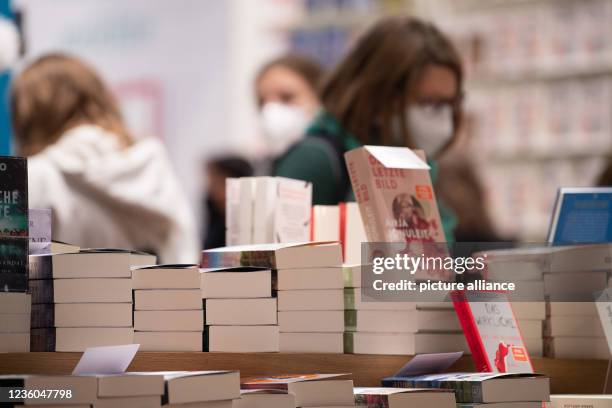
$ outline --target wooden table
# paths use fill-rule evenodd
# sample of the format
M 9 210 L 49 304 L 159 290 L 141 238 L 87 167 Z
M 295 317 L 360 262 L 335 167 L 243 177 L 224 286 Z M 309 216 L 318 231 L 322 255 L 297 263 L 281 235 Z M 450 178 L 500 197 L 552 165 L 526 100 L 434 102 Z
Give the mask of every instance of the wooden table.
M 361 355 L 341 354 L 262 353 L 212 353 L 190 352 L 177 353 L 165 352 L 139 352 L 129 367 L 129 371 L 200 370 L 237 369 L 245 376 L 291 373 L 352 373 L 356 386 L 375 386 L 380 384 L 380 379 L 393 374 L 411 358 L 407 356 Z M 551 376 L 551 393 L 601 393 L 607 368 L 607 361 L 599 360 L 572 360 L 541 358 L 533 358 L 535 371 Z M 80 357 L 81 353 L 9 353 L 0 355 L 0 374 L 67 374 L 71 372 Z M 463 357 L 452 367 L 450 371 L 469 371 L 474 369 L 470 357 Z

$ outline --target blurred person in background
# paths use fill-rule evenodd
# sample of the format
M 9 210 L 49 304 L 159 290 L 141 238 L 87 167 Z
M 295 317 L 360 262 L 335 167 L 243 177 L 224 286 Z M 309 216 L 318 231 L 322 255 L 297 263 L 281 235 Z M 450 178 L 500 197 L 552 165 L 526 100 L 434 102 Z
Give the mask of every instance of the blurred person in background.
M 451 155 L 454 157 L 439 161 L 439 177 L 435 186 L 439 199 L 451 208 L 456 215 L 457 225 L 454 231 L 456 242 L 469 242 L 473 243 L 486 242 L 500 242 L 505 240 L 497 234 L 486 206 L 487 202 L 484 188 L 471 161 L 462 155 Z
M 226 245 L 225 240 L 226 226 L 225 222 L 226 204 L 226 189 L 225 184 L 227 178 L 251 177 L 254 174 L 253 167 L 243 158 L 236 156 L 222 156 L 208 161 L 205 166 L 205 175 L 207 182 L 207 187 L 204 199 L 205 208 L 207 219 L 203 233 L 203 248 L 206 249 L 222 247 Z
M 294 54 L 287 54 L 267 62 L 259 71 L 255 80 L 255 92 L 262 130 L 271 160 L 275 159 L 286 152 L 289 147 L 303 137 L 307 127 L 319 111 L 321 106 L 318 94 L 319 88 L 324 72 L 322 67 L 315 61 L 305 56 Z
M 311 181 L 313 185 L 313 204 L 335 204 L 353 197 L 343 156 L 345 152 L 364 144 L 395 146 L 406 146 L 413 149 L 423 149 L 432 168 L 431 173 L 434 184 L 437 177 L 436 159 L 452 144 L 458 133 L 461 117 L 463 71 L 459 55 L 449 40 L 433 25 L 408 17 L 390 17 L 379 21 L 363 35 L 340 63 L 323 86 L 321 93 L 323 109 L 308 130 L 306 136 L 276 162 L 275 175 Z M 447 208 L 440 205 L 442 221 L 447 240 L 451 240 L 456 220 Z
M 127 129 L 113 95 L 94 70 L 78 59 L 60 54 L 49 54 L 34 61 L 17 76 L 12 85 L 11 106 L 12 120 L 18 154 L 28 157 L 29 204 L 31 208 L 50 208 L 53 212 L 53 239 L 88 247 L 104 247 L 142 250 L 156 254 L 162 263 L 191 263 L 197 261 L 198 245 L 196 225 L 185 195 L 175 176 L 165 150 L 161 143 L 152 137 L 137 142 Z

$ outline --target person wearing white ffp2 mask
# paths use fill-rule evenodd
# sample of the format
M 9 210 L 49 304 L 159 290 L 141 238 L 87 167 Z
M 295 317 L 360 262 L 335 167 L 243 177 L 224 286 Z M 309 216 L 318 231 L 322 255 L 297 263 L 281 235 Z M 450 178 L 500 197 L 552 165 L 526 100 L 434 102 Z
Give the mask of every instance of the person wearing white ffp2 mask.
M 407 108 L 406 119 L 409 134 L 415 147 L 423 150 L 428 158 L 435 158 L 449 143 L 453 137 L 454 133 L 453 106 L 447 105 L 438 106 L 429 104 L 427 105 L 417 105 Z
M 261 122 L 262 130 L 268 144 L 269 152 L 274 156 L 282 154 L 294 143 L 302 137 L 306 128 L 312 119 L 311 113 L 301 107 L 277 102 L 268 102 L 261 109 Z
M 461 94 L 456 84 L 455 74 L 447 68 L 441 65 L 431 64 L 425 68 L 410 97 L 406 104 L 404 115 L 396 115 L 393 121 L 391 129 L 394 141 L 398 145 L 423 150 L 428 161 L 435 161 L 439 156 L 451 143 L 456 135 L 456 124 L 457 110 L 461 102 Z M 401 127 L 405 125 L 405 133 Z
M 265 140 L 268 153 L 272 158 L 276 158 L 285 152 L 304 135 L 306 129 L 320 108 L 320 102 L 317 92 L 317 86 L 323 74 L 323 70 L 318 64 L 307 57 L 289 54 L 270 61 L 259 71 L 255 83 L 255 91 L 259 108 L 261 129 Z

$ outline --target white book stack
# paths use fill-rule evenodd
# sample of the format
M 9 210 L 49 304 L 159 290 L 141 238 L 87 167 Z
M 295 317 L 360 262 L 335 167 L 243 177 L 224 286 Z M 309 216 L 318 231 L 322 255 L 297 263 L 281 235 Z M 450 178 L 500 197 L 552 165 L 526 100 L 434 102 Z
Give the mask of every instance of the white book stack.
M 240 398 L 240 380 L 238 371 L 176 371 L 174 372 L 129 372 L 122 374 L 106 375 L 5 375 L 0 377 L 0 386 L 12 388 L 16 386 L 32 390 L 47 390 L 46 394 L 42 393 L 26 398 L 23 406 L 35 408 L 124 408 L 159 408 L 163 407 L 188 408 L 232 408 L 233 400 Z
M 132 266 L 144 263 L 155 262 L 155 256 L 119 250 L 87 250 L 77 253 L 50 255 L 33 255 L 29 256 L 30 266 L 29 288 L 32 295 L 31 346 L 32 351 L 51 351 L 74 352 L 84 351 L 88 347 L 127 344 L 134 342 L 134 333 L 132 315 L 132 287 L 131 270 Z
M 415 336 L 415 354 L 462 351 L 466 354 L 472 354 L 466 341 L 455 310 L 451 302 L 417 302 L 416 318 L 417 332 Z
M 550 302 L 547 306 L 547 317 L 545 327 L 545 354 L 550 357 L 563 358 L 592 359 L 609 359 L 610 355 L 608 346 L 598 314 L 595 303 L 591 302 Z
M 97 375 L 97 398 L 93 404 L 93 408 L 114 408 L 119 407 L 142 408 L 160 408 L 164 391 L 164 376 L 160 373 L 124 373 L 126 374 L 106 375 Z
M 241 332 L 250 324 L 251 330 L 266 330 L 271 333 L 267 342 L 257 347 L 257 351 L 314 352 L 341 353 L 343 348 L 344 315 L 342 293 L 342 259 L 341 246 L 337 243 L 305 243 L 246 245 L 205 250 L 202 254 L 202 267 L 232 267 L 243 266 L 267 268 L 274 278 L 268 288 L 277 290 L 278 303 L 262 298 L 273 296 L 267 292 L 255 300 L 236 300 L 236 312 L 230 315 L 228 307 L 232 302 L 209 297 L 223 298 L 203 284 L 203 289 L 209 293 L 206 303 L 206 318 L 210 335 L 209 351 L 245 351 L 241 344 L 236 344 L 234 338 L 249 336 Z M 212 343 L 219 332 L 224 332 L 224 344 Z M 278 343 L 273 342 L 273 330 L 278 330 Z M 235 299 L 237 295 L 229 295 L 226 290 L 224 299 Z M 254 298 L 254 294 L 242 295 L 242 299 Z M 274 321 L 271 311 L 277 309 Z M 232 350 L 227 350 L 233 343 Z M 241 283 L 235 286 L 246 286 Z
M 134 296 L 134 342 L 140 344 L 140 351 L 202 351 L 203 340 L 202 335 L 204 326 L 199 271 L 196 265 L 159 265 L 135 268 L 132 273 Z
M 308 182 L 280 177 L 245 177 L 243 178 L 230 178 L 226 180 L 226 239 L 227 245 L 242 245 L 251 244 L 304 242 L 308 241 L 310 233 L 311 206 L 312 198 L 312 185 Z
M 342 264 L 342 257 L 339 244 L 334 255 L 325 262 L 317 265 L 305 263 L 301 264 L 297 262 L 277 269 L 278 318 L 280 333 L 280 352 L 329 353 L 343 353 L 343 336 L 345 321 L 344 310 Z M 312 259 L 317 261 L 317 254 L 313 251 Z
M 241 267 L 234 268 L 209 268 L 200 270 L 201 288 L 201 297 L 205 302 L 205 312 L 206 330 L 204 350 L 216 352 L 279 352 L 279 328 L 277 322 L 277 299 L 272 296 L 273 279 L 271 270 L 263 268 Z
M 30 329 L 31 307 L 31 295 L 25 293 L 11 292 L 0 292 L 0 352 L 30 352 Z
M 600 319 L 593 301 L 595 292 L 605 289 L 612 270 L 612 245 L 608 244 L 556 247 L 549 256 L 548 267 L 544 275 L 544 289 L 548 300 L 546 321 L 544 330 L 545 338 L 545 352 L 547 356 L 561 358 L 600 359 L 609 359 L 610 355 Z M 575 299 L 580 301 L 570 302 Z
M 164 394 L 162 397 L 162 407 L 173 408 L 232 408 L 234 400 L 239 399 L 241 395 L 240 390 L 240 373 L 237 371 L 195 371 L 193 372 L 161 372 L 164 376 L 165 381 Z
M 486 260 L 487 269 L 485 279 L 496 282 L 513 282 L 516 286 L 515 294 L 509 294 L 516 320 L 519 326 L 527 350 L 532 357 L 542 357 L 544 347 L 543 328 L 546 317 L 546 311 L 544 284 L 544 278 L 549 262 L 550 248 L 545 247 L 539 248 L 524 248 L 490 251 L 486 252 Z M 485 254 L 481 253 L 473 256 L 480 256 Z
M 418 305 L 414 302 L 390 301 L 366 301 L 362 299 L 361 289 L 361 265 L 347 266 L 343 268 L 344 272 L 345 316 L 346 325 L 345 338 L 345 352 L 359 354 L 378 354 L 411 355 L 422 353 L 457 351 L 470 353 L 451 303 L 423 303 Z

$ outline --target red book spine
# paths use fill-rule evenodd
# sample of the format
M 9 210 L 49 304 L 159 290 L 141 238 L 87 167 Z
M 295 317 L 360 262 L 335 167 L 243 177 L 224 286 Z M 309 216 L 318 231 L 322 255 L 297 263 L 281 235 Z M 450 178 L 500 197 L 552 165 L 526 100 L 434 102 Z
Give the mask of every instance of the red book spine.
M 451 291 L 451 298 L 467 342 L 470 349 L 475 366 L 477 371 L 484 372 L 491 372 L 493 371 L 489 360 L 481 337 L 468 301 L 463 291 Z
M 345 260 L 346 254 L 345 256 L 346 250 L 346 227 L 347 229 L 346 220 L 346 202 L 341 202 L 338 204 L 339 208 L 339 239 L 341 244 L 343 261 Z
M 315 224 L 316 222 L 315 217 L 314 206 L 311 206 L 310 213 L 311 211 L 311 217 L 310 230 L 309 239 L 311 242 L 314 241 Z

